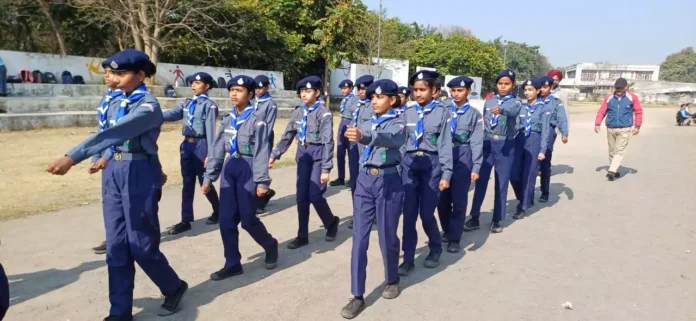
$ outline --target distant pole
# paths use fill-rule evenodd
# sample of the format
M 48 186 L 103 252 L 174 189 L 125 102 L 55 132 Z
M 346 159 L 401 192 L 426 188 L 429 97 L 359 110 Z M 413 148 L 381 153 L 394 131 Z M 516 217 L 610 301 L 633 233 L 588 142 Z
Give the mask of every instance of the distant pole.
M 382 8 L 382 0 L 380 0 L 379 8 L 378 27 L 378 41 L 377 56 L 378 60 L 377 63 L 380 64 L 381 50 L 381 28 Z
M 507 50 L 507 41 L 504 41 L 504 67 L 506 70 L 507 66 L 506 64 Z

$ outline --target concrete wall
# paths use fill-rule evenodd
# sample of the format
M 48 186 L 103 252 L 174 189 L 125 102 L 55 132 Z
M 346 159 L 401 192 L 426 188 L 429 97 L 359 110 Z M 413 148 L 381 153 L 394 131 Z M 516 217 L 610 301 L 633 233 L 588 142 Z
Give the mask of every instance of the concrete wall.
M 52 72 L 61 83 L 61 73 L 66 70 L 71 72 L 73 76 L 81 75 L 87 84 L 102 84 L 104 71 L 100 64 L 104 58 L 95 57 L 67 56 L 0 50 L 0 54 L 7 68 L 7 75 L 19 75 L 21 70 L 39 70 L 43 72 Z M 267 75 L 274 83 L 273 88 L 280 90 L 284 89 L 284 76 L 282 72 L 274 71 L 252 70 L 223 67 L 196 66 L 179 64 L 158 63 L 156 82 L 160 85 L 176 84 L 183 85 L 183 79 L 187 76 L 200 71 L 208 72 L 216 79 L 222 77 L 228 80 L 237 75 L 243 74 L 253 77 L 260 75 Z
M 409 60 L 382 59 L 372 58 L 372 63 L 381 66 L 381 67 L 392 71 L 392 80 L 400 86 L 408 86 L 409 72 Z
M 401 61 L 392 60 L 388 65 L 385 59 L 385 66 L 373 65 L 351 64 L 350 62 L 343 60 L 339 66 L 331 72 L 331 87 L 329 91 L 331 96 L 342 96 L 341 91 L 338 84 L 345 79 L 349 79 L 354 82 L 359 77 L 363 75 L 371 75 L 375 77 L 375 79 L 391 79 L 401 86 L 407 84 L 408 78 L 408 61 L 397 63 Z M 404 81 L 404 71 L 407 78 Z M 405 72 L 404 69 L 404 64 L 405 62 Z

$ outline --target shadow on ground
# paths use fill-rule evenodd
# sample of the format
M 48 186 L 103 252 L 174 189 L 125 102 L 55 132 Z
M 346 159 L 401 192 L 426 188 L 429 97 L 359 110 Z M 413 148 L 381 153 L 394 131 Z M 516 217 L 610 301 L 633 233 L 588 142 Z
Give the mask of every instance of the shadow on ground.
M 619 173 L 622 175 L 618 178 L 616 178 L 617 180 L 622 178 L 629 174 L 631 175 L 639 173 L 638 172 L 638 170 L 633 168 L 621 166 L 620 168 L 619 166 Z M 609 166 L 601 166 L 596 168 L 596 172 L 607 171 L 609 168 Z

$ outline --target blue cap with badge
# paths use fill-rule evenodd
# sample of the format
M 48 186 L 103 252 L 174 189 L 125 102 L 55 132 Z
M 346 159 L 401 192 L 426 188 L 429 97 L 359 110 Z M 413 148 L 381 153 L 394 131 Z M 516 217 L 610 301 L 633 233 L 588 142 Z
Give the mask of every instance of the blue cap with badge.
M 116 53 L 102 62 L 102 66 L 105 68 L 110 68 L 114 72 L 134 71 L 132 72 L 144 71 L 147 77 L 153 75 L 156 71 L 156 67 L 150 60 L 149 56 L 143 52 L 135 49 L 127 49 Z
M 260 75 L 254 78 L 258 88 L 264 87 L 270 85 L 270 81 L 268 77 L 264 75 Z
M 227 89 L 229 90 L 233 87 L 239 86 L 245 88 L 249 91 L 253 91 L 256 87 L 256 81 L 252 78 L 248 76 L 244 75 L 239 75 L 234 77 L 227 82 Z
M 374 83 L 374 77 L 371 75 L 364 75 L 356 79 L 355 85 L 360 89 L 365 89 L 369 87 L 370 85 Z
M 204 72 L 198 72 L 194 74 L 187 77 L 191 83 L 195 81 L 200 81 L 211 86 L 212 86 L 213 81 L 213 77 L 209 74 Z
M 500 79 L 506 77 L 510 78 L 512 81 L 514 86 L 515 79 L 516 81 L 516 76 L 515 72 L 509 69 L 505 69 L 507 70 L 503 70 L 496 78 L 495 81 L 496 85 Z
M 395 96 L 399 94 L 399 88 L 397 84 L 393 81 L 389 79 L 382 79 L 372 83 L 367 89 L 366 94 L 368 98 L 374 94 L 382 95 Z
M 413 74 L 409 79 L 409 84 L 413 85 L 416 81 L 423 80 L 433 80 L 433 81 L 437 80 L 440 76 L 438 72 L 430 70 L 422 70 Z
M 411 95 L 411 90 L 407 87 L 403 87 L 403 86 L 398 88 L 399 94 L 402 94 L 408 97 L 409 96 Z
M 552 86 L 554 85 L 554 81 L 552 77 L 548 76 L 543 76 L 538 79 L 540 84 L 540 88 L 542 86 Z
M 319 76 L 310 76 L 298 81 L 296 88 L 298 90 L 305 89 L 315 89 L 319 90 L 322 89 L 322 82 Z
M 475 82 L 472 78 L 464 76 L 460 76 L 454 78 L 447 83 L 447 87 L 452 88 L 462 88 L 460 87 L 467 88 L 471 88 L 471 85 Z
M 340 88 L 354 87 L 354 83 L 349 79 L 344 79 L 346 80 L 341 81 L 338 86 Z
M 542 86 L 542 82 L 539 80 L 541 79 L 529 79 L 523 83 L 523 87 L 529 86 L 533 86 L 536 89 L 540 89 Z

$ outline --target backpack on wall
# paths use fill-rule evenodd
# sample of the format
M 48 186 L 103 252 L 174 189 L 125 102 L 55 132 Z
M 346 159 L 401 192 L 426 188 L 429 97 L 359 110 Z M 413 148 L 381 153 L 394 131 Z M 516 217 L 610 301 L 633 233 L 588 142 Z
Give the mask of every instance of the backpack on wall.
M 45 83 L 54 84 L 58 83 L 57 82 L 57 80 L 55 76 L 52 72 L 46 72 L 45 71 L 44 76 Z
M 85 84 L 83 77 L 79 75 L 75 75 L 73 78 L 73 84 Z
M 175 98 L 177 97 L 176 91 L 172 85 L 167 85 L 164 89 L 164 93 L 166 97 Z
M 64 84 L 73 84 L 73 78 L 70 72 L 66 70 L 67 71 L 63 71 L 61 75 L 63 85 Z
M 219 77 L 217 81 L 217 84 L 219 88 L 226 88 L 227 84 L 227 83 L 223 77 Z
M 44 83 L 44 75 L 39 70 L 35 70 L 32 72 L 33 78 L 33 83 Z
M 19 76 L 13 75 L 9 75 L 11 76 L 7 76 L 6 82 L 9 83 L 21 83 L 23 82 L 21 77 Z
M 22 82 L 27 83 L 32 83 L 33 81 L 33 75 L 31 71 L 27 70 L 21 70 L 19 75 L 22 80 Z

